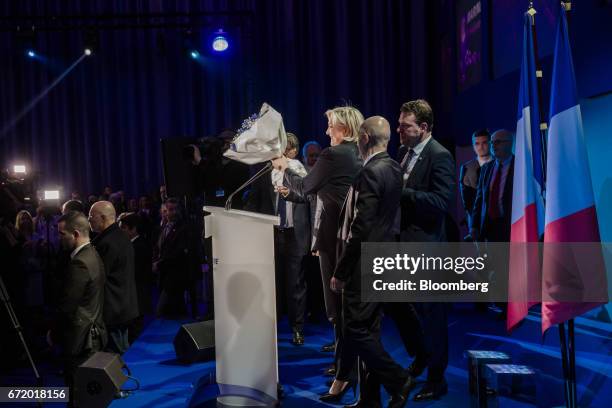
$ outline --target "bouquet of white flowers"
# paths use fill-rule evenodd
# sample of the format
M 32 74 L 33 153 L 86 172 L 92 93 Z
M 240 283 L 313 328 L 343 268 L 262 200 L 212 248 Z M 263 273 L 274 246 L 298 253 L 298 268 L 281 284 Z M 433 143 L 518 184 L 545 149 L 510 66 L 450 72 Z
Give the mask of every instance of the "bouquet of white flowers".
M 283 122 L 282 117 L 276 110 L 266 103 L 264 103 L 261 108 L 259 114 L 253 115 L 245 120 L 238 131 L 229 148 L 224 154 L 225 157 L 250 165 L 265 162 L 282 156 L 285 150 L 287 142 L 286 134 Z

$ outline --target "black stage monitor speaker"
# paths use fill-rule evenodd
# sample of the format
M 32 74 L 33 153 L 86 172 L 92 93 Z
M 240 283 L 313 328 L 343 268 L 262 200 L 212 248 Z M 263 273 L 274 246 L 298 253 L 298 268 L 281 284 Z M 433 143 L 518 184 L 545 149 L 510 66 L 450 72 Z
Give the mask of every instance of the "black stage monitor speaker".
M 198 361 L 206 361 L 215 359 L 215 343 L 214 320 L 213 320 L 182 325 L 175 337 L 173 342 L 177 360 L 186 363 L 192 363 Z
M 74 401 L 76 406 L 89 408 L 106 407 L 111 403 L 122 386 L 128 379 L 122 370 L 125 365 L 119 355 L 111 353 L 101 352 L 97 352 L 76 369 L 74 389 Z

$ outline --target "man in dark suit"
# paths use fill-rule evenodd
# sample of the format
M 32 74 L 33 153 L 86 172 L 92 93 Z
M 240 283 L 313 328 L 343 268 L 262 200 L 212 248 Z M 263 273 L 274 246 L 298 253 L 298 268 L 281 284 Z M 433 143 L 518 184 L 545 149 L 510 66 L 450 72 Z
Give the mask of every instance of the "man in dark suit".
M 512 205 L 514 161 L 514 156 L 512 152 L 514 137 L 512 133 L 506 130 L 498 130 L 491 136 L 491 142 L 493 149 L 494 160 L 488 163 L 482 167 L 473 211 L 474 220 L 471 232 L 473 238 L 478 241 L 501 242 L 508 242 L 510 238 Z
M 192 254 L 190 239 L 194 237 L 188 226 L 184 221 L 180 209 L 180 202 L 174 198 L 169 198 L 164 203 L 167 221 L 162 230 L 157 245 L 158 258 L 154 262 L 154 267 L 159 277 L 161 291 L 157 307 L 157 316 L 173 318 L 184 316 L 186 312 L 184 294 L 189 281 L 192 264 L 189 259 Z
M 98 201 L 91 207 L 89 215 L 89 222 L 92 230 L 98 234 L 92 243 L 100 255 L 104 263 L 106 278 L 104 300 L 104 321 L 107 327 L 109 335 L 108 349 L 122 355 L 129 347 L 128 328 L 131 323 L 138 315 L 137 293 L 134 269 L 134 251 L 130 241 L 127 237 L 119 228 L 116 222 L 116 214 L 112 203 L 105 201 Z
M 398 131 L 402 145 L 406 147 L 404 156 L 400 158 L 403 177 L 403 185 L 401 201 L 400 241 L 405 242 L 443 242 L 447 240 L 445 222 L 453 195 L 456 181 L 454 160 L 450 152 L 432 137 L 433 112 L 429 104 L 424 100 L 414 100 L 402 105 L 400 113 Z M 446 304 L 442 303 L 389 304 L 387 313 L 395 321 L 408 353 L 416 356 L 409 369 L 411 377 L 418 377 L 427 368 L 427 380 L 424 386 L 415 396 L 415 400 L 425 400 L 437 398 L 447 393 L 447 384 L 444 378 L 444 374 L 448 361 L 448 333 Z
M 142 221 L 138 214 L 134 213 L 129 213 L 118 220 L 119 226 L 131 241 L 134 249 L 134 264 L 138 303 L 139 315 L 128 330 L 130 345 L 139 336 L 144 327 L 144 315 L 152 312 L 152 287 L 153 281 L 152 276 L 152 248 L 150 243 L 145 237 L 141 235 Z
M 341 224 L 339 232 L 339 257 L 330 285 L 333 291 L 342 291 L 344 319 L 342 328 L 345 334 L 345 348 L 343 358 L 351 362 L 359 356 L 364 366 L 361 377 L 362 383 L 362 391 L 359 406 L 380 406 L 380 393 L 378 384 L 382 384 L 391 396 L 389 407 L 403 407 L 406 401 L 412 379 L 391 357 L 383 347 L 380 338 L 380 326 L 382 318 L 382 303 L 361 301 L 361 243 L 366 242 L 384 242 L 393 240 L 392 230 L 396 219 L 401 191 L 401 171 L 399 165 L 389 157 L 386 150 L 390 137 L 390 127 L 388 121 L 382 117 L 376 116 L 365 120 L 361 127 L 359 138 L 359 148 L 364 164 L 348 193 L 341 212 Z
M 72 211 L 65 214 L 57 221 L 61 247 L 70 254 L 70 260 L 64 275 L 62 289 L 57 308 L 56 326 L 49 332 L 48 337 L 49 342 L 58 344 L 61 348 L 64 361 L 64 375 L 72 397 L 73 393 L 74 373 L 75 369 L 94 353 L 103 349 L 107 341 L 107 334 L 103 319 L 103 305 L 105 281 L 104 265 L 98 253 L 90 243 L 89 236 L 89 226 L 86 217 L 80 212 Z
M 492 160 L 490 149 L 490 144 L 491 136 L 486 128 L 474 132 L 472 136 L 472 146 L 477 157 L 461 165 L 460 172 L 459 183 L 462 202 L 466 217 L 467 230 L 471 232 L 472 222 L 472 213 L 476 196 L 478 183 L 481 167 L 485 164 Z M 472 238 L 470 234 L 465 240 L 471 240 Z

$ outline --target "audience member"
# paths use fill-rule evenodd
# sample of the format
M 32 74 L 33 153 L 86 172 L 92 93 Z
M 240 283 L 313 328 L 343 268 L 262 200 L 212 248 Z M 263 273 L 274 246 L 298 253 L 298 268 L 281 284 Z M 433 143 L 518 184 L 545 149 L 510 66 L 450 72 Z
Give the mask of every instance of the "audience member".
M 474 132 L 472 136 L 472 143 L 473 149 L 477 157 L 461 165 L 459 183 L 463 207 L 465 214 L 468 231 L 471 231 L 473 220 L 472 214 L 477 191 L 478 181 L 482 166 L 492 160 L 490 148 L 491 135 L 485 128 Z M 470 235 L 464 238 L 469 241 L 473 238 Z
M 479 241 L 500 242 L 508 242 L 510 238 L 513 190 L 514 154 L 512 153 L 514 137 L 513 133 L 503 129 L 494 132 L 491 138 L 494 159 L 483 166 L 481 170 L 473 212 L 474 219 L 471 232 L 474 239 Z
M 105 277 L 104 266 L 100 257 L 89 241 L 89 227 L 86 216 L 79 212 L 68 212 L 59 219 L 59 231 L 62 248 L 70 252 L 70 261 L 64 276 L 61 295 L 59 301 L 55 327 L 49 331 L 47 338 L 50 344 L 57 344 L 61 347 L 64 365 L 64 375 L 66 383 L 70 389 L 70 399 L 74 397 L 74 376 L 76 368 L 94 353 L 105 348 L 107 341 L 107 335 L 103 317 L 105 286 Z
M 313 140 L 304 144 L 302 151 L 302 161 L 307 172 L 311 170 L 315 164 L 321 152 L 321 147 L 318 142 Z
M 188 226 L 184 221 L 180 209 L 180 202 L 174 198 L 168 198 L 163 205 L 165 220 L 157 245 L 157 255 L 152 267 L 159 277 L 159 282 L 161 291 L 157 307 L 157 317 L 178 317 L 186 315 L 184 295 L 189 280 L 190 266 L 190 247 Z
M 128 333 L 130 340 L 130 344 L 137 338 L 144 328 L 144 315 L 152 313 L 152 250 L 150 242 L 140 234 L 141 224 L 141 218 L 135 213 L 129 213 L 118 219 L 118 223 L 121 230 L 129 237 L 134 249 L 134 265 L 137 293 L 139 314 L 137 319 L 135 320 Z
M 134 270 L 134 249 L 129 239 L 119 228 L 116 222 L 116 214 L 113 205 L 107 201 L 101 201 L 94 204 L 90 209 L 89 220 L 92 230 L 98 234 L 92 243 L 103 260 L 106 274 L 106 280 L 104 298 L 104 321 L 107 327 L 109 335 L 108 349 L 112 351 L 121 354 L 125 352 L 129 346 L 128 337 L 128 328 L 131 323 L 138 315 L 138 309 L 136 285 Z
M 82 202 L 78 200 L 74 199 L 65 202 L 62 206 L 61 212 L 62 214 L 63 215 L 69 212 L 73 211 L 77 211 L 82 213 L 85 214 L 86 209 Z

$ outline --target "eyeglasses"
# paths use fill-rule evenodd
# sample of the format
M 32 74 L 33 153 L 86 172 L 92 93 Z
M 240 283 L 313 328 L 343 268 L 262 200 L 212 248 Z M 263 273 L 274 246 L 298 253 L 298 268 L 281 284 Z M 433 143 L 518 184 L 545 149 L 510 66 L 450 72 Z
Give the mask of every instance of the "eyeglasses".
M 503 143 L 509 143 L 512 141 L 508 140 L 494 140 L 496 141 L 491 141 L 491 144 L 494 145 L 500 144 Z

